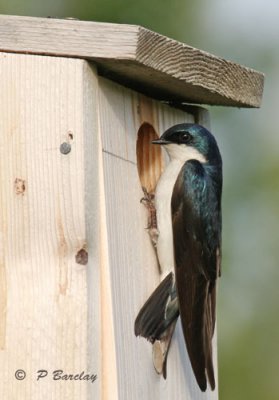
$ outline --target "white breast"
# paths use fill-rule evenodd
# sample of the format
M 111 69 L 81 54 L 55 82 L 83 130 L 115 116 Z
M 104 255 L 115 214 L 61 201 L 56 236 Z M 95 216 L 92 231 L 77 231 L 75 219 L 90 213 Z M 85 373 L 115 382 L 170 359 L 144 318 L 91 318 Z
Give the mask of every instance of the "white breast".
M 169 272 L 174 270 L 173 232 L 172 228 L 171 205 L 171 200 L 174 186 L 179 173 L 185 162 L 191 159 L 196 159 L 202 163 L 206 162 L 204 156 L 195 149 L 191 147 L 173 144 L 164 146 L 170 155 L 171 160 L 166 169 L 161 176 L 156 188 L 155 198 L 155 202 L 157 217 L 157 226 L 159 233 L 157 244 L 157 252 L 162 276 L 162 280 Z
M 174 269 L 173 237 L 172 225 L 171 208 L 171 201 L 173 188 L 184 162 L 180 160 L 172 160 L 168 165 L 166 169 L 163 173 L 157 185 L 155 196 L 155 202 L 157 217 L 157 226 L 159 233 L 157 244 L 157 252 L 162 275 L 162 279 L 171 271 Z

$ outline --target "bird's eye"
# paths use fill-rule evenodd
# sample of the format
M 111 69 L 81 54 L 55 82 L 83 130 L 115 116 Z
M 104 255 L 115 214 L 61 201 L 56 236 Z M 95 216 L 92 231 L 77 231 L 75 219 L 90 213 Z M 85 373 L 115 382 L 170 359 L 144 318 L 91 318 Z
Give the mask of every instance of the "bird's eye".
M 188 143 L 192 138 L 192 136 L 188 133 L 183 133 L 182 138 L 182 140 L 184 143 Z

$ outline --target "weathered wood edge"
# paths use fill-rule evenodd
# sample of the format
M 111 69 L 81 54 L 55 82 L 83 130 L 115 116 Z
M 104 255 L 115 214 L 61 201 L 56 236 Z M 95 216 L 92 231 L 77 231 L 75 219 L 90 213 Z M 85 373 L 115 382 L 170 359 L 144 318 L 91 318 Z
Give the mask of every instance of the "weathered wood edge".
M 162 100 L 181 103 L 186 102 L 205 104 L 244 107 L 260 107 L 264 83 L 264 75 L 259 72 L 194 48 L 141 27 L 133 25 L 105 23 L 73 20 L 0 15 L 0 51 L 83 58 L 94 61 L 97 65 L 100 73 L 129 87 L 155 98 Z
M 183 94 L 188 97 L 187 101 L 198 102 L 196 97 L 200 97 L 204 99 L 203 103 L 215 105 L 220 104 L 233 106 L 260 107 L 264 83 L 264 74 L 249 68 L 213 55 L 156 33 L 140 27 L 140 32 L 137 50 L 137 61 L 143 64 L 147 67 L 152 68 L 175 79 L 179 82 L 188 85 L 188 94 Z

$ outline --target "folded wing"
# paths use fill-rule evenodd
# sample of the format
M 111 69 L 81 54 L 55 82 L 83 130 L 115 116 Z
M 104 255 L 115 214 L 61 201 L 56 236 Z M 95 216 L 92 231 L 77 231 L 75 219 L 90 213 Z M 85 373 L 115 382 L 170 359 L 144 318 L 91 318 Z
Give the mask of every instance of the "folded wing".
M 197 381 L 202 391 L 206 390 L 208 380 L 213 391 L 215 387 L 215 382 L 212 355 L 212 339 L 214 331 L 215 319 L 216 289 L 216 280 L 219 275 L 220 265 L 221 217 L 221 183 L 220 179 L 221 173 L 220 169 L 211 168 L 207 171 L 206 167 L 196 160 L 190 160 L 184 164 L 175 185 L 172 198 L 172 212 L 176 286 L 178 298 L 179 309 L 185 341 L 191 364 Z

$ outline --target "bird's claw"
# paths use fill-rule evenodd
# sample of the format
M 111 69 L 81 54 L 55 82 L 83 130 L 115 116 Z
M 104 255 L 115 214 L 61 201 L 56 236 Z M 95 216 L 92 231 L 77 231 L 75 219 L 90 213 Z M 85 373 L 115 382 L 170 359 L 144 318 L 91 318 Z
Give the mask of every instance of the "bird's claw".
M 147 229 L 151 239 L 151 241 L 154 247 L 156 247 L 159 234 L 157 227 L 157 222 L 156 213 L 155 202 L 154 204 L 155 196 L 153 192 L 149 193 L 145 187 L 142 187 L 143 192 L 145 196 L 139 201 L 147 208 L 148 212 L 148 220 Z
M 157 247 L 158 238 L 159 236 L 159 232 L 157 228 L 148 228 L 149 235 L 151 239 L 151 241 L 154 247 Z

